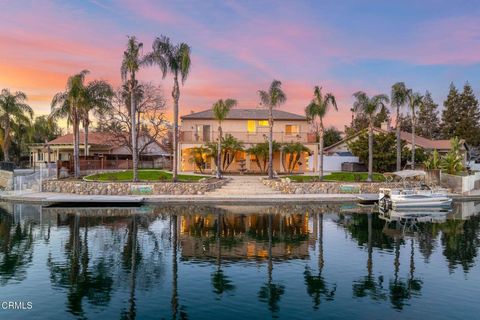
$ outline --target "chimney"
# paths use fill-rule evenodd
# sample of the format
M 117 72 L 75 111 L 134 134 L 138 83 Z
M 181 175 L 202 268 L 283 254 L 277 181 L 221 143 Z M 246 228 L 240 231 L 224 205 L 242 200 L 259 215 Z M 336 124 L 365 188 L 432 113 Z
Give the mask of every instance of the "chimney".
M 386 122 L 382 122 L 381 125 L 381 129 L 385 131 L 389 132 L 391 131 L 390 124 L 389 122 L 385 121 Z

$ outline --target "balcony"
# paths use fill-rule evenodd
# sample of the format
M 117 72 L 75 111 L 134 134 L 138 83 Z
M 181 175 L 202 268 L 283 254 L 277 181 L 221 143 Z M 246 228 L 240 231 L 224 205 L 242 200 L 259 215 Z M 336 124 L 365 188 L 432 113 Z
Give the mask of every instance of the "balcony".
M 276 142 L 283 143 L 293 142 L 310 143 L 315 143 L 316 139 L 315 134 L 310 132 L 287 133 L 283 132 L 273 132 L 273 138 Z M 193 131 L 180 131 L 180 143 L 198 143 L 202 144 L 215 141 L 218 136 L 218 131 L 200 133 Z M 239 140 L 244 143 L 260 143 L 266 141 L 268 138 L 269 133 L 264 131 L 260 132 L 252 133 L 241 132 L 223 131 L 223 136 L 230 134 Z

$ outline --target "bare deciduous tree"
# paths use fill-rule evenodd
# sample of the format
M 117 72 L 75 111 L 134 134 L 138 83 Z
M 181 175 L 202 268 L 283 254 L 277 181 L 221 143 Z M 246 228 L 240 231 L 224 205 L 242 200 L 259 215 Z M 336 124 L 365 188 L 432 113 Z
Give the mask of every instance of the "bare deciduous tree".
M 137 106 L 135 115 L 136 119 L 136 133 L 138 156 L 144 154 L 152 143 L 159 143 L 168 133 L 168 123 L 165 116 L 166 102 L 161 87 L 148 83 L 141 83 L 137 88 L 135 94 L 136 102 Z M 117 89 L 112 101 L 113 107 L 111 110 L 100 117 L 98 130 L 111 133 L 112 137 L 119 146 L 123 146 L 129 149 L 133 153 L 130 101 L 130 87 L 126 86 Z

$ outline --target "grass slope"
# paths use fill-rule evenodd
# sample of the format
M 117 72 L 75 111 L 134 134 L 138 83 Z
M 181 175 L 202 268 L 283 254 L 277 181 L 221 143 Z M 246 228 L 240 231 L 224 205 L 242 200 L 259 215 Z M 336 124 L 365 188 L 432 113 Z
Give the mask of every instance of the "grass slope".
M 129 171 L 114 172 L 110 172 L 90 175 L 84 178 L 89 181 L 131 181 L 133 178 L 133 171 L 129 170 Z M 168 181 L 172 179 L 172 173 L 160 170 L 138 170 L 138 179 L 141 181 Z M 178 174 L 178 180 L 186 182 L 189 181 L 198 181 L 206 176 L 190 175 L 186 175 Z
M 351 182 L 366 181 L 369 173 L 363 172 L 332 172 L 332 173 L 324 176 L 324 181 L 332 181 L 347 182 Z M 288 176 L 292 181 L 297 182 L 312 182 L 319 181 L 318 176 L 311 176 L 295 175 L 291 175 L 293 176 Z M 373 176 L 373 181 L 377 182 L 381 182 L 386 181 L 382 174 L 374 173 Z

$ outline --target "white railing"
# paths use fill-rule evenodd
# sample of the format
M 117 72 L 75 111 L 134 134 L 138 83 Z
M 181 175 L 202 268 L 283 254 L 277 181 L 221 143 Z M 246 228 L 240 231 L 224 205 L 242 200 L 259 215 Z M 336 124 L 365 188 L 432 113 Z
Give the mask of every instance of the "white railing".
M 37 169 L 34 173 L 27 175 L 21 175 L 14 177 L 14 194 L 21 194 L 38 192 L 42 192 L 42 182 L 44 179 L 48 179 L 56 177 L 56 163 L 50 163 Z

